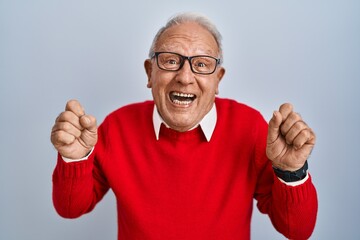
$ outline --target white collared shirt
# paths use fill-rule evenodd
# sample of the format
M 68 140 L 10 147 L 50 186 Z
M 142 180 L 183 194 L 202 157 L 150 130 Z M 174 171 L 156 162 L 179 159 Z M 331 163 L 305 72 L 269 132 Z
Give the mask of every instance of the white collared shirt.
M 217 113 L 215 104 L 214 103 L 211 109 L 204 117 L 199 123 L 192 128 L 193 129 L 200 125 L 203 132 L 208 142 L 209 142 L 214 131 L 217 119 Z M 159 113 L 157 109 L 156 105 L 154 105 L 153 118 L 153 124 L 156 137 L 158 141 L 159 137 L 161 122 L 165 124 L 165 126 L 169 127 L 162 118 Z

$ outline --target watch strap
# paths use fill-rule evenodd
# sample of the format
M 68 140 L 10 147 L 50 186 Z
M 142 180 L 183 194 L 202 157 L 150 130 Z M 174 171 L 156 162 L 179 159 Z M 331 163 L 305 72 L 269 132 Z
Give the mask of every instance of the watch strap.
M 286 182 L 293 182 L 301 180 L 305 178 L 307 174 L 308 167 L 308 163 L 309 162 L 305 161 L 305 164 L 299 169 L 295 171 L 285 171 L 280 169 L 273 166 L 274 171 L 277 177 L 278 177 Z

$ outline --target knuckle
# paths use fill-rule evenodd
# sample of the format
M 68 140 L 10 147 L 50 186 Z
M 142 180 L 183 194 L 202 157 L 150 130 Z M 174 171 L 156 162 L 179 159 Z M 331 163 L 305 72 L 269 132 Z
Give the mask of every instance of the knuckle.
M 55 123 L 62 121 L 62 120 L 64 116 L 64 112 L 61 112 L 58 116 L 55 121 Z
M 282 135 L 285 136 L 288 132 L 288 127 L 284 125 L 281 125 L 280 130 Z
M 51 140 L 54 145 L 57 144 L 61 143 L 62 142 L 61 131 L 58 131 L 54 133 L 51 135 Z
M 65 131 L 66 132 L 70 132 L 72 129 L 72 125 L 68 122 L 63 122 L 61 125 L 61 129 Z
M 306 129 L 306 127 L 302 121 L 298 121 L 294 123 L 293 127 L 295 131 L 301 131 Z
M 56 132 L 54 136 L 54 138 L 57 142 L 61 142 L 65 139 L 65 135 L 64 131 L 60 130 Z
M 62 112 L 59 116 L 57 120 L 59 121 L 57 122 L 62 122 L 71 120 L 72 116 L 71 112 L 67 111 L 63 111 L 65 112 Z
M 292 112 L 289 117 L 291 120 L 295 122 L 302 121 L 302 118 L 300 114 L 296 112 Z
M 56 142 L 61 143 L 68 144 L 72 142 L 73 140 L 73 139 L 72 135 L 69 134 L 61 130 L 60 131 L 59 130 L 55 136 Z
M 79 119 L 73 112 L 69 111 L 65 111 L 64 113 L 63 111 L 62 117 L 59 119 L 60 121 L 65 123 L 66 122 L 70 124 L 71 123 L 75 124 L 76 126 L 76 124 L 79 120 Z
M 61 113 L 56 117 L 55 122 L 55 123 L 58 122 L 61 117 L 62 113 Z
M 309 138 L 309 132 L 305 129 L 301 131 L 300 131 L 298 135 L 296 137 L 294 141 L 296 141 L 297 144 L 300 145 L 304 144 Z
M 58 128 L 59 123 L 55 123 L 52 128 L 51 130 L 51 134 L 55 134 L 54 133 Z
M 56 133 L 52 132 L 50 136 L 50 139 L 51 143 L 55 145 L 56 141 Z
M 73 119 L 74 118 L 74 114 L 70 111 L 65 111 L 63 114 L 63 120 L 68 120 L 69 121 Z
M 305 142 L 306 138 L 306 134 L 303 133 L 305 132 L 302 132 L 298 134 L 294 140 L 294 142 L 299 143 L 297 144 L 304 142 Z

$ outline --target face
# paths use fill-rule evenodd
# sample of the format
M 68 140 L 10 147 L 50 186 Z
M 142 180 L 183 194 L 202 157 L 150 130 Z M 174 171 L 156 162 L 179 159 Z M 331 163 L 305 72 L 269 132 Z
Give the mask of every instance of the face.
M 148 78 L 148 87 L 151 88 L 154 101 L 161 116 L 166 123 L 173 129 L 180 131 L 186 131 L 197 125 L 201 120 L 210 110 L 214 104 L 215 96 L 218 92 L 219 83 L 225 72 L 224 68 L 218 66 L 214 74 L 206 75 L 197 74 L 192 72 L 188 61 L 186 60 L 183 67 L 178 71 L 172 72 L 159 69 L 154 58 L 145 60 L 145 68 Z M 164 32 L 159 39 L 155 51 L 175 52 L 185 56 L 207 55 L 219 58 L 219 50 L 215 39 L 210 32 L 196 23 L 190 22 L 171 27 Z

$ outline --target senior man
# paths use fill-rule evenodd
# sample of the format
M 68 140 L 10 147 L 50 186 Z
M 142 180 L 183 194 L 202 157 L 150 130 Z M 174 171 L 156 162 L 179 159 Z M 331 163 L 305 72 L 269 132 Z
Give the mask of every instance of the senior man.
M 307 239 L 314 229 L 317 212 L 317 200 L 316 191 L 307 170 L 307 160 L 315 142 L 315 135 L 298 114 L 294 112 L 291 104 L 283 104 L 267 124 L 259 112 L 234 100 L 218 98 L 218 86 L 225 72 L 222 63 L 221 35 L 213 24 L 204 16 L 186 13 L 174 17 L 156 34 L 151 47 L 149 57 L 144 64 L 148 80 L 147 87 L 152 89 L 153 100 L 126 106 L 111 113 L 98 128 L 94 117 L 86 114 L 79 102 L 75 100 L 68 101 L 65 111 L 57 118 L 51 134 L 51 140 L 58 152 L 58 160 L 53 175 L 53 200 L 55 208 L 62 217 L 75 218 L 92 210 L 111 187 L 116 197 L 118 218 L 118 239 L 164 239 L 168 240 L 211 239 L 249 239 L 253 200 L 257 199 L 257 206 L 262 213 L 268 214 L 275 228 L 289 239 Z

